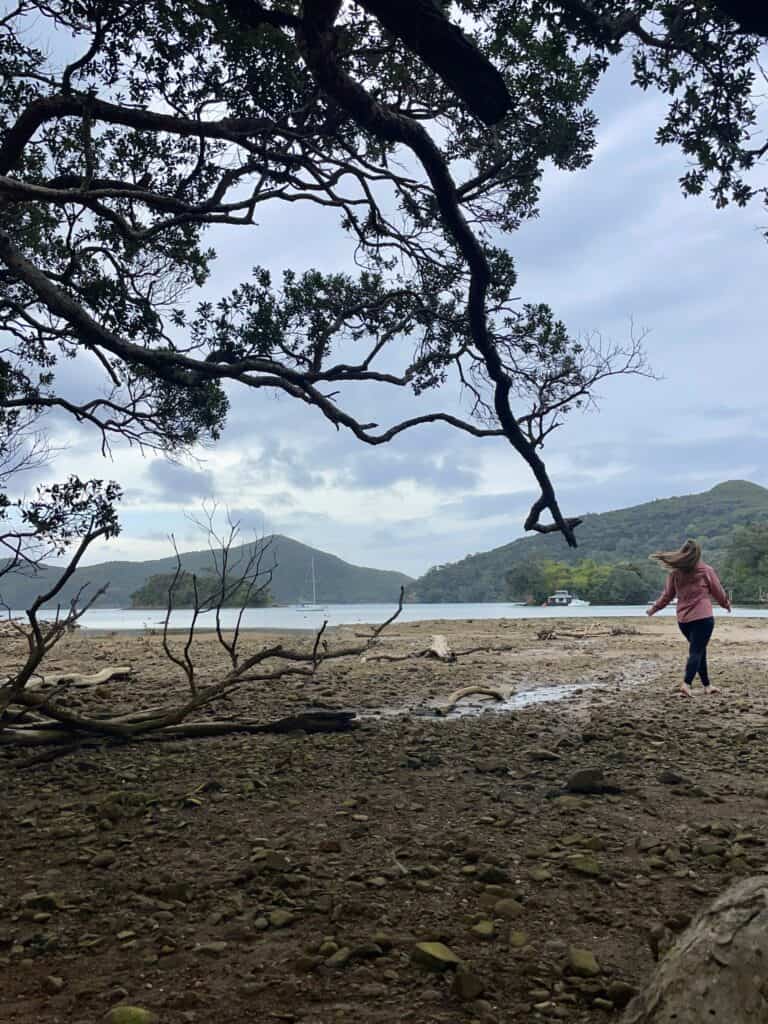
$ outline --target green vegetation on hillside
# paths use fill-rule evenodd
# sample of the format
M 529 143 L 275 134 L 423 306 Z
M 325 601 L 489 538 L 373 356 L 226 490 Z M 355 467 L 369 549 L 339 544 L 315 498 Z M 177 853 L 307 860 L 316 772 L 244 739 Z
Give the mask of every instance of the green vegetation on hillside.
M 593 604 L 641 604 L 656 596 L 663 585 L 664 572 L 660 567 L 649 562 L 602 564 L 590 559 L 585 559 L 573 565 L 546 560 L 521 562 L 513 566 L 507 574 L 508 597 L 512 600 L 540 604 L 557 589 L 566 589 L 576 596 Z
M 470 556 L 461 561 L 432 568 L 409 589 L 410 599 L 427 602 L 502 601 L 511 599 L 507 576 L 518 563 L 561 563 L 572 566 L 584 561 L 613 566 L 644 566 L 649 554 L 655 550 L 676 548 L 689 536 L 702 542 L 705 560 L 719 568 L 725 565 L 726 555 L 737 528 L 768 522 L 768 489 L 746 481 L 728 481 L 704 493 L 656 500 L 629 508 L 598 514 L 587 514 L 577 532 L 579 547 L 574 550 L 567 547 L 561 537 L 554 534 L 525 537 L 490 551 Z M 628 588 L 632 580 L 614 574 L 612 582 L 606 585 L 610 591 Z M 734 600 L 750 600 L 735 585 L 735 587 Z M 653 580 L 644 567 L 640 574 L 643 579 Z M 585 600 L 594 600 L 581 593 Z
M 768 600 L 768 521 L 737 529 L 727 550 L 723 566 L 724 575 L 739 600 L 748 603 Z
M 144 585 L 131 595 L 131 608 L 167 608 L 169 590 L 173 585 L 173 608 L 194 608 L 196 603 L 195 586 L 192 574 L 184 573 L 176 581 L 174 586 L 175 573 L 164 573 L 151 576 Z M 263 607 L 272 604 L 268 587 L 260 588 L 249 588 L 245 582 L 235 587 L 235 580 L 225 582 L 224 589 L 226 595 L 221 607 Z M 214 607 L 218 603 L 217 598 L 223 588 L 219 578 L 209 575 L 197 577 L 197 607 Z

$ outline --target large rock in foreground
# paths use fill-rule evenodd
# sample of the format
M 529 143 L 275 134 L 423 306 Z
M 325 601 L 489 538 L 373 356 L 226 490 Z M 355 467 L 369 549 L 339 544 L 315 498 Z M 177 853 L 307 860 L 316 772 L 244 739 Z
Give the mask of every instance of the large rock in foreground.
M 768 874 L 743 880 L 730 888 L 696 918 L 661 962 L 650 983 L 629 1005 L 621 1024 L 702 1024 L 709 1021 L 731 1024 L 755 1024 L 768 1021 Z

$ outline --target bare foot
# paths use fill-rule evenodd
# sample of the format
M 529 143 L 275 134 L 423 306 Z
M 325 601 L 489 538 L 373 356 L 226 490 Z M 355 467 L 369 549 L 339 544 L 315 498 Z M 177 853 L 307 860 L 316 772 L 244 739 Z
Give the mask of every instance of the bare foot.
M 720 694 L 721 692 L 720 688 L 715 686 L 710 685 L 703 688 L 705 695 L 716 694 Z
M 692 692 L 690 687 L 688 684 L 682 683 L 679 689 L 679 695 L 686 698 L 692 698 Z

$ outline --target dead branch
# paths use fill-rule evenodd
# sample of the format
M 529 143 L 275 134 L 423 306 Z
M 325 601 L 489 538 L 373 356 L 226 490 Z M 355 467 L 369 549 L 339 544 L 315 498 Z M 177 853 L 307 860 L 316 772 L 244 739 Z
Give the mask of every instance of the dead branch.
M 0 744 L 15 746 L 75 745 L 88 739 L 125 742 L 143 738 L 187 738 L 240 732 L 343 731 L 352 728 L 353 712 L 313 711 L 268 723 L 240 719 L 193 721 L 193 715 L 245 685 L 267 685 L 292 678 L 311 681 L 324 661 L 363 655 L 378 643 L 383 631 L 402 613 L 404 587 L 400 592 L 397 608 L 387 620 L 373 628 L 362 642 L 333 649 L 324 638 L 327 623 L 318 631 L 310 649 L 287 649 L 279 645 L 266 646 L 243 660 L 238 651 L 243 605 L 239 609 L 232 635 L 225 634 L 220 613 L 234 595 L 246 602 L 264 588 L 262 558 L 265 546 L 256 543 L 242 561 L 233 560 L 233 545 L 238 535 L 238 525 L 228 519 L 228 531 L 220 537 L 213 530 L 213 521 L 208 517 L 209 536 L 221 543 L 218 550 L 210 543 L 214 570 L 202 587 L 195 574 L 186 574 L 176 547 L 176 568 L 169 585 L 162 641 L 167 658 L 183 672 L 189 686 L 189 698 L 177 704 L 143 708 L 118 715 L 113 713 L 85 714 L 66 706 L 66 687 L 70 682 L 87 686 L 130 675 L 130 667 L 111 668 L 90 676 L 78 673 L 36 678 L 38 667 L 45 654 L 91 603 L 78 607 L 76 598 L 65 616 L 58 615 L 48 628 L 36 618 L 42 599 L 37 599 L 29 613 L 28 656 L 18 673 L 0 691 L 0 707 L 4 712 L 0 724 Z M 217 613 L 217 639 L 228 655 L 230 668 L 222 677 L 204 685 L 198 680 L 193 651 L 200 613 L 212 610 Z M 176 589 L 191 575 L 193 615 L 179 655 L 173 651 L 168 631 Z M 90 540 L 85 538 L 57 583 L 48 592 L 48 596 L 58 593 L 77 565 Z M 56 687 L 52 693 L 38 692 L 47 684 Z M 101 533 L 92 531 L 93 540 Z
M 308 734 L 346 732 L 357 728 L 356 712 L 348 711 L 308 711 L 266 723 L 235 719 L 231 720 L 191 722 L 147 732 L 135 737 L 142 740 L 154 740 L 211 737 L 240 733 L 257 734 L 287 734 L 301 732 Z M 72 735 L 64 729 L 48 728 L 8 729 L 0 734 L 0 745 L 10 745 L 24 747 L 59 745 L 75 748 L 79 743 L 73 742 Z
M 378 661 L 397 662 L 411 660 L 417 658 L 427 658 L 436 656 L 433 647 L 424 648 L 401 655 L 378 653 L 363 656 L 362 661 Z M 516 650 L 518 645 L 512 645 L 484 646 L 479 646 L 456 651 L 451 651 L 452 657 L 446 660 L 455 661 L 462 657 L 477 653 L 503 653 Z
M 510 693 L 506 693 L 499 688 L 491 687 L 480 685 L 471 685 L 459 689 L 453 692 L 447 699 L 446 703 L 439 708 L 439 714 L 446 715 L 451 711 L 459 701 L 469 696 L 478 695 L 489 696 L 498 701 L 502 702 L 508 699 Z

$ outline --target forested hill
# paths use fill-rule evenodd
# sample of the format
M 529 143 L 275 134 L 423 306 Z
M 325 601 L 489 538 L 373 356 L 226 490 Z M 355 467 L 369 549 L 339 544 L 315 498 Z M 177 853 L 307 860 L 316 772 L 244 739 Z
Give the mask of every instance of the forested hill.
M 706 561 L 717 565 L 737 526 L 768 521 L 768 489 L 747 481 L 727 481 L 703 493 L 656 500 L 632 507 L 598 514 L 587 514 L 577 531 L 578 548 L 571 550 L 557 533 L 525 537 L 489 551 L 469 556 L 458 562 L 432 568 L 409 589 L 410 599 L 429 602 L 508 600 L 505 576 L 513 564 L 549 560 L 572 564 L 588 558 L 603 564 L 645 560 L 651 551 L 676 548 L 688 537 L 696 538 L 704 545 Z
M 281 535 L 274 535 L 264 561 L 265 566 L 277 562 L 269 588 L 272 601 L 278 604 L 291 604 L 312 599 L 311 580 L 311 565 L 314 558 L 318 602 L 325 603 L 396 603 L 401 585 L 413 583 L 412 578 L 398 572 L 366 568 L 350 564 L 333 555 L 313 548 Z M 109 582 L 109 590 L 96 604 L 101 607 L 127 608 L 132 606 L 131 595 L 142 588 L 150 577 L 174 572 L 176 559 L 170 558 L 142 562 L 116 561 L 88 566 L 78 571 L 62 593 L 60 601 L 65 604 L 85 582 L 97 589 Z M 28 607 L 36 595 L 49 587 L 57 571 L 47 567 L 42 574 L 33 579 L 9 576 L 0 580 L 0 597 L 12 609 L 21 609 Z M 207 550 L 182 553 L 184 568 L 202 574 L 211 566 L 211 556 Z M 236 548 L 231 558 L 238 558 Z

